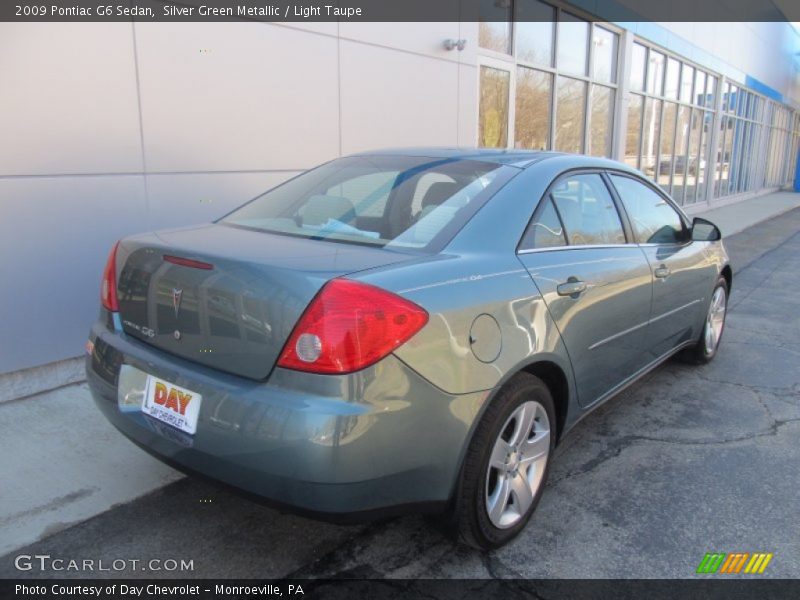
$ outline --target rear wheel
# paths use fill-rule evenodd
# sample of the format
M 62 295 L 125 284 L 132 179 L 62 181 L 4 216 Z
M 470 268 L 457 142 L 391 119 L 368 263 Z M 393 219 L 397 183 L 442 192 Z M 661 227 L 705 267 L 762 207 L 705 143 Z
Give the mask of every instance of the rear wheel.
M 700 338 L 696 344 L 682 353 L 682 357 L 689 362 L 695 364 L 705 364 L 711 361 L 716 356 L 724 329 L 728 302 L 728 284 L 724 277 L 720 277 L 713 291 Z
M 452 522 L 461 541 L 478 548 L 487 549 L 497 548 L 511 540 L 525 527 L 540 499 L 549 469 L 550 458 L 555 442 L 555 417 L 553 400 L 548 388 L 541 380 L 527 373 L 518 375 L 503 388 L 487 409 L 476 430 L 464 463 L 453 509 Z

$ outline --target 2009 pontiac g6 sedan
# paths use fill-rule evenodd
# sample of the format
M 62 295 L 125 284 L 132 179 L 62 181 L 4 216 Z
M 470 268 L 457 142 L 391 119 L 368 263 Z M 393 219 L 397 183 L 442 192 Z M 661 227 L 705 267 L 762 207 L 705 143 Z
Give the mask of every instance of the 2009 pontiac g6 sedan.
M 97 406 L 122 433 L 151 453 L 179 469 L 213 478 L 285 507 L 328 518 L 372 517 L 397 512 L 444 512 L 463 541 L 486 549 L 506 543 L 524 527 L 541 497 L 554 446 L 584 415 L 676 352 L 699 364 L 715 357 L 723 329 L 732 275 L 717 227 L 699 218 L 691 222 L 672 200 L 631 168 L 610 160 L 543 152 L 418 149 L 367 153 L 333 160 L 261 195 L 215 223 L 129 237 L 113 247 L 102 279 L 101 312 L 89 335 L 87 375 Z

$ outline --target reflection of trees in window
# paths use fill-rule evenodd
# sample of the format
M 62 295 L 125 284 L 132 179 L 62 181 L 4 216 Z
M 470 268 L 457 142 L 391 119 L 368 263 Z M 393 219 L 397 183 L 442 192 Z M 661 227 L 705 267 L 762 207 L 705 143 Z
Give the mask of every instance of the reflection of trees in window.
M 690 137 L 688 155 L 688 164 L 686 178 L 686 183 L 684 204 L 689 204 L 696 201 L 695 194 L 698 176 L 700 171 L 700 140 L 703 129 L 703 111 L 694 109 L 692 113 L 690 130 L 689 135 Z
M 661 127 L 661 107 L 662 101 L 646 98 L 644 118 L 641 168 L 648 176 L 655 176 L 655 167 L 657 150 L 658 138 Z
M 560 151 L 579 153 L 583 151 L 583 143 L 585 116 L 586 84 L 582 81 L 564 77 L 559 77 L 557 87 L 556 133 L 555 148 Z
M 510 44 L 510 23 L 506 22 L 481 22 L 479 25 L 479 43 L 480 47 L 499 52 L 509 54 L 511 53 Z
M 660 152 L 658 173 L 657 182 L 665 191 L 669 192 L 671 166 L 673 157 L 674 141 L 676 129 L 677 105 L 674 103 L 666 102 L 664 108 L 663 121 L 661 135 Z
M 638 159 L 640 151 L 640 131 L 643 116 L 642 107 L 644 100 L 642 96 L 631 94 L 627 98 L 627 124 L 625 154 L 625 162 L 634 168 L 638 168 Z
M 592 85 L 592 89 L 590 102 L 591 120 L 588 154 L 599 156 L 611 156 L 611 148 L 613 113 L 613 99 L 614 93 L 612 89 L 604 86 Z
M 515 115 L 515 147 L 530 149 L 547 149 L 548 145 L 550 124 L 552 76 L 548 73 L 519 66 L 517 70 Z
M 508 124 L 509 90 L 510 73 L 489 67 L 481 66 L 480 83 L 479 130 L 479 145 L 485 147 L 506 147 L 508 139 Z

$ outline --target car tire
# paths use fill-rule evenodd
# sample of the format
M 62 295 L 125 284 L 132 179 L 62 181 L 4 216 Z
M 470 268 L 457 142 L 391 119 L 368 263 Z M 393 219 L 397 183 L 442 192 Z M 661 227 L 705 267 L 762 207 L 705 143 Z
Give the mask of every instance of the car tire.
M 458 541 L 479 549 L 494 549 L 506 544 L 524 528 L 540 500 L 546 481 L 556 436 L 554 403 L 549 389 L 538 377 L 522 372 L 508 382 L 491 402 L 477 426 L 465 457 L 451 511 L 450 525 Z M 498 456 L 505 456 L 505 461 L 498 461 Z
M 679 356 L 685 362 L 698 365 L 706 364 L 712 361 L 717 354 L 724 329 L 727 312 L 729 289 L 727 281 L 724 277 L 720 276 L 712 293 L 702 331 L 696 344 L 682 352 Z M 709 341 L 713 334 L 713 344 Z

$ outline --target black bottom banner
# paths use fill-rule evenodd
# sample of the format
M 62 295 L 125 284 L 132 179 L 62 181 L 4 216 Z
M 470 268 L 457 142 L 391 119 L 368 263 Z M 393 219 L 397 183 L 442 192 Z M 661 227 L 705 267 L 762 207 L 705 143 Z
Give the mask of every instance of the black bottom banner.
M 457 580 L 390 580 L 329 579 L 303 580 L 126 580 L 100 579 L 0 580 L 0 598 L 63 600 L 92 598 L 97 599 L 137 598 L 149 600 L 164 599 L 188 599 L 209 600 L 263 598 L 344 599 L 394 599 L 435 598 L 462 600 L 501 598 L 505 600 L 517 598 L 551 600 L 559 599 L 672 600 L 678 599 L 703 600 L 733 600 L 754 598 L 776 600 L 800 598 L 800 580 L 782 580 L 731 578 L 710 578 L 689 580 L 665 580 L 661 579 L 637 580 L 532 580 L 516 579 Z

